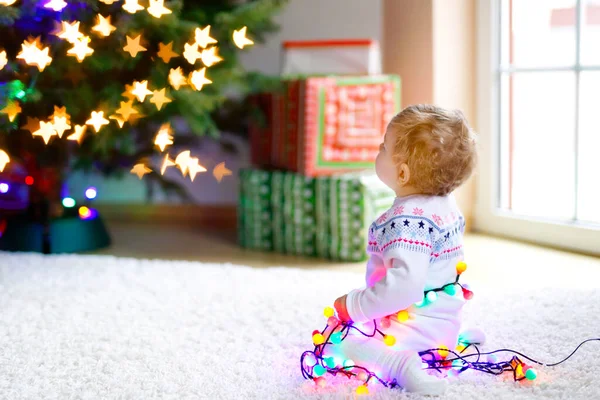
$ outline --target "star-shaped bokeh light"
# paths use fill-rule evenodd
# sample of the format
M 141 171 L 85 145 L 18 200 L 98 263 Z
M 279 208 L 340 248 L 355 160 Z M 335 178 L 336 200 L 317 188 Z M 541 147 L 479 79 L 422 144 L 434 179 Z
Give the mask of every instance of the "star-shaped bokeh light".
M 90 119 L 86 121 L 86 125 L 90 125 L 94 127 L 94 128 L 97 134 L 103 125 L 107 125 L 109 122 L 108 120 L 104 118 L 104 114 L 103 110 L 98 112 L 94 111 L 91 113 L 91 117 Z
M 70 43 L 74 44 L 80 38 L 84 37 L 83 32 L 82 34 L 79 30 L 80 21 L 70 23 L 62 20 L 61 25 L 61 30 L 55 33 L 56 36 L 65 40 Z
M 132 168 L 130 172 L 137 175 L 139 179 L 142 179 L 144 175 L 149 173 L 153 171 L 152 170 L 142 163 L 138 163 Z
M 59 138 L 61 138 L 65 131 L 71 129 L 71 127 L 67 122 L 67 118 L 65 117 L 57 117 L 56 115 L 53 119 L 53 126 Z
M 164 104 L 168 104 L 173 100 L 166 96 L 166 88 L 163 88 L 163 89 L 156 91 L 153 92 L 153 95 L 150 100 L 151 103 L 155 104 L 156 108 L 160 111 Z
M 198 43 L 189 44 L 188 43 L 184 44 L 184 49 L 183 56 L 190 64 L 194 65 L 198 59 L 199 59 L 203 56 L 202 55 L 199 51 L 198 47 Z
M 226 168 L 225 163 L 226 162 L 222 162 L 215 166 L 213 170 L 213 175 L 219 183 L 221 182 L 224 176 L 230 176 L 232 173 L 232 171 Z
M 35 136 L 39 136 L 43 139 L 45 144 L 48 144 L 50 140 L 52 137 L 57 135 L 57 134 L 52 123 L 51 122 L 41 121 L 40 124 L 40 128 L 31 135 Z
M 166 154 L 162 164 L 161 167 L 161 175 L 164 175 L 166 169 L 175 165 L 176 165 L 174 161 L 170 159 L 168 154 Z
M 188 165 L 188 169 L 190 176 L 191 181 L 193 182 L 197 173 L 206 172 L 206 168 L 199 164 L 199 160 L 195 157 L 191 157 L 189 160 Z
M 98 14 L 96 19 L 97 23 L 96 25 L 92 27 L 92 30 L 96 32 L 100 35 L 105 37 L 109 36 L 112 32 L 116 30 L 116 27 L 110 24 L 111 16 L 105 17 L 100 14 Z
M 0 50 L 0 70 L 1 70 L 5 67 L 8 62 L 7 55 L 6 51 L 2 50 L 1 52 Z
M 140 11 L 144 9 L 144 7 L 139 4 L 137 0 L 125 0 L 125 1 L 122 7 L 124 10 L 132 14 L 134 14 L 138 11 Z
M 170 70 L 168 78 L 171 85 L 175 90 L 179 90 L 180 87 L 188 84 L 185 77 L 182 72 L 181 67 L 178 67 L 178 68 Z
M 159 52 L 157 53 L 158 57 L 162 59 L 164 63 L 169 63 L 170 59 L 176 57 L 180 56 L 172 50 L 172 48 L 173 42 L 171 42 L 167 44 L 159 43 Z
M 121 101 L 120 104 L 120 108 L 114 112 L 121 115 L 124 122 L 128 121 L 131 115 L 140 113 L 138 111 L 138 110 L 133 107 L 133 99 L 128 102 Z
M 144 102 L 146 97 L 147 96 L 153 94 L 153 92 L 147 89 L 148 81 L 146 80 L 143 81 L 139 82 L 138 81 L 134 81 L 133 86 L 133 90 L 130 92 L 134 95 L 135 95 L 139 102 Z
M 149 6 L 147 9 L 148 13 L 156 18 L 161 18 L 162 15 L 170 14 L 173 12 L 172 11 L 164 6 L 164 0 L 149 0 Z
M 205 77 L 206 67 L 203 68 L 199 70 L 195 71 L 193 71 L 190 75 L 190 82 L 193 88 L 197 91 L 203 90 L 202 89 L 204 85 L 212 83 L 213 82 Z
M 1 111 L 0 109 L 0 113 L 5 114 L 7 114 L 8 118 L 10 122 L 13 122 L 16 117 L 22 110 L 18 102 L 13 101 L 9 101 L 5 107 Z
M 127 41 L 127 45 L 123 48 L 124 51 L 129 52 L 130 56 L 135 58 L 139 52 L 142 52 L 148 50 L 140 44 L 141 38 L 141 34 L 136 37 L 132 38 L 127 35 L 126 37 Z
M 244 27 L 238 30 L 234 30 L 233 35 L 233 40 L 235 44 L 238 48 L 243 49 L 245 46 L 254 44 L 254 42 L 246 37 L 247 28 L 245 25 Z
M 190 159 L 190 153 L 189 149 L 184 151 L 180 152 L 176 157 L 174 162 L 179 168 L 184 176 L 186 176 L 188 171 L 188 166 Z
M 77 58 L 78 62 L 82 62 L 86 57 L 92 54 L 95 51 L 87 45 L 90 41 L 90 37 L 84 36 L 73 43 L 73 47 L 67 51 L 67 55 L 71 56 L 75 56 Z
M 163 153 L 167 146 L 173 145 L 173 143 L 170 126 L 167 122 L 161 126 L 155 138 L 154 144 L 159 147 L 160 151 Z
M 210 36 L 210 30 L 211 26 L 207 25 L 206 27 L 202 29 L 198 28 L 195 29 L 195 41 L 201 48 L 205 48 L 209 45 L 212 44 L 217 43 L 217 40 L 211 37 Z
M 57 12 L 62 11 L 68 4 L 63 0 L 51 0 L 45 4 L 44 7 L 45 8 L 51 9 Z
M 22 50 L 18 53 L 17 58 L 22 59 L 26 62 L 25 63 L 32 66 L 36 65 L 40 71 L 43 71 L 47 65 L 51 63 L 52 59 L 49 55 L 49 47 L 42 48 L 41 45 L 40 38 L 38 37 L 35 39 L 30 38 L 22 43 Z
M 208 49 L 204 49 L 201 54 L 201 58 L 203 63 L 206 67 L 210 67 L 215 64 L 223 60 L 222 58 L 218 56 L 216 52 L 218 48 L 214 46 Z
M 0 172 L 4 172 L 2 171 L 4 170 L 6 165 L 10 162 L 10 158 L 8 154 L 3 150 L 0 149 Z

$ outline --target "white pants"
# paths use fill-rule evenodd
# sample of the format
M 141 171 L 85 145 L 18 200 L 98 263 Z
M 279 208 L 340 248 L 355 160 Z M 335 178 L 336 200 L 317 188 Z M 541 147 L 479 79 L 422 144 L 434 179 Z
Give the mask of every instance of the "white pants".
M 396 340 L 395 345 L 389 346 L 384 343 L 382 335 L 378 334 L 374 337 L 367 337 L 352 329 L 350 334 L 339 344 L 328 344 L 325 348 L 324 357 L 333 357 L 340 363 L 348 359 L 352 360 L 354 365 L 363 367 L 374 373 L 380 378 L 386 381 L 397 380 L 401 385 L 407 368 L 414 368 L 414 362 L 407 366 L 407 360 L 417 352 L 434 348 L 445 347 L 453 351 L 456 347 L 461 326 L 460 310 L 455 302 L 451 301 L 447 304 L 436 304 L 435 310 L 429 309 L 425 310 L 429 315 L 411 313 L 408 321 L 402 322 L 392 319 L 390 328 L 383 329 L 378 321 L 378 329 L 382 331 L 387 335 L 393 335 Z M 357 325 L 362 331 L 370 335 L 373 331 L 373 322 Z M 412 310 L 417 312 L 421 310 Z

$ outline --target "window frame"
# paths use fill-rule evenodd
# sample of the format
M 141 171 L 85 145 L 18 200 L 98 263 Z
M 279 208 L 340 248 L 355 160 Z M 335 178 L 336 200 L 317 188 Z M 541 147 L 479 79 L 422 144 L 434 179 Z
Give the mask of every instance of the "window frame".
M 501 104 L 500 81 L 503 73 L 519 72 L 526 73 L 553 71 L 575 71 L 576 75 L 575 101 L 576 101 L 575 141 L 572 145 L 577 149 L 579 105 L 579 77 L 581 71 L 600 70 L 598 66 L 581 66 L 579 62 L 580 58 L 580 20 L 581 0 L 576 1 L 576 63 L 572 66 L 551 68 L 518 68 L 500 65 L 501 43 L 501 0 L 477 0 L 476 74 L 477 88 L 477 125 L 479 136 L 479 161 L 476 190 L 477 198 L 474 213 L 474 231 L 557 247 L 600 256 L 600 226 L 583 222 L 575 219 L 577 211 L 577 154 L 576 152 L 575 213 L 571 221 L 555 220 L 520 215 L 500 208 L 501 160 Z

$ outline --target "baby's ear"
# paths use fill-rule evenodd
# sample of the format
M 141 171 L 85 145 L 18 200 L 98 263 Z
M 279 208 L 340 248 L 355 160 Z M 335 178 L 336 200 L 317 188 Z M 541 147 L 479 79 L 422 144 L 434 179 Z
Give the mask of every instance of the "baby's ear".
M 410 180 L 410 170 L 409 166 L 405 163 L 402 163 L 398 168 L 398 185 L 403 186 L 407 185 Z

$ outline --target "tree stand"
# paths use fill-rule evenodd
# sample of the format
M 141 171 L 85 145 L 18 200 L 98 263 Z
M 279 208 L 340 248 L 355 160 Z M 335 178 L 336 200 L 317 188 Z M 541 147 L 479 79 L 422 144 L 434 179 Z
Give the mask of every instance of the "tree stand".
M 74 253 L 94 250 L 106 247 L 112 243 L 105 225 L 101 217 L 97 215 L 92 218 L 83 219 L 76 215 L 65 215 L 59 218 L 52 219 L 45 223 L 35 222 L 23 216 L 19 216 L 0 221 L 0 250 L 7 251 L 30 252 L 37 252 L 46 254 L 61 253 Z

